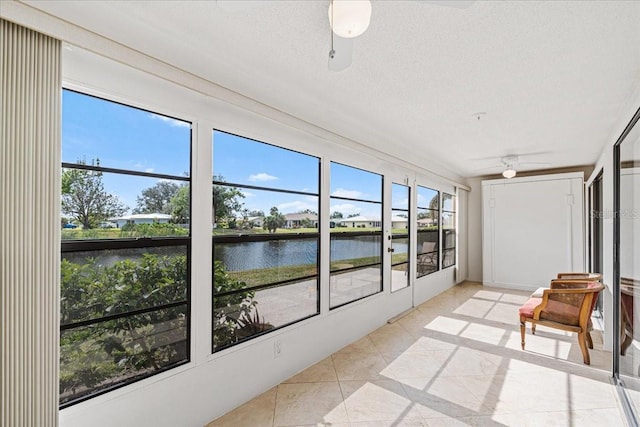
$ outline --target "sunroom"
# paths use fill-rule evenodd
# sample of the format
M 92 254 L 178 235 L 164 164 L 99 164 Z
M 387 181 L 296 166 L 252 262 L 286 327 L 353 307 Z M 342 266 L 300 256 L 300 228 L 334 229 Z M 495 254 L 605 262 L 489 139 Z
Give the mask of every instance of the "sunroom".
M 640 283 L 640 2 L 547 2 L 331 0 L 251 1 L 50 1 L 8 0 L 0 3 L 2 42 L 1 271 L 2 283 L 2 425 L 14 426 L 421 425 L 637 425 L 640 406 L 640 346 L 633 329 L 638 317 L 634 296 Z M 563 271 L 601 274 L 604 287 L 593 306 L 591 364 L 585 364 L 575 334 L 540 327 L 521 348 L 517 308 Z M 523 390 L 517 385 L 530 381 L 536 386 Z

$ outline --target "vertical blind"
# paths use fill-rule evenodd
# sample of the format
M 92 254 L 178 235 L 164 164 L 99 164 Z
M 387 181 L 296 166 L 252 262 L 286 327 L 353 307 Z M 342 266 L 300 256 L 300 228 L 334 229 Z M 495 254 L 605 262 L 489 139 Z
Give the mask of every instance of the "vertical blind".
M 60 41 L 0 19 L 0 107 L 0 280 L 0 376 L 2 385 L 0 389 L 0 425 L 16 427 L 29 426 L 56 426 L 58 422 L 58 362 L 59 296 L 60 162 L 61 90 Z

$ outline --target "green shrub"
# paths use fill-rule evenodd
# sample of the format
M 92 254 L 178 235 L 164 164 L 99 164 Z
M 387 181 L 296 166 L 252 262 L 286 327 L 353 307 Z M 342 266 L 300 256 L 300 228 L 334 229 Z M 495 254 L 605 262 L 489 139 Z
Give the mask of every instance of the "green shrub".
M 186 304 L 174 307 L 138 314 L 63 331 L 60 340 L 60 394 L 62 403 L 141 375 L 146 374 L 186 359 L 188 354 L 187 343 Z M 90 258 L 83 263 L 73 263 L 63 258 L 61 264 L 61 324 L 63 325 L 187 300 L 187 260 L 185 255 L 167 255 L 145 254 L 139 259 L 125 259 L 110 265 L 102 265 Z M 238 293 L 214 298 L 213 317 L 213 343 L 215 348 L 224 348 L 254 333 L 259 326 L 267 330 L 271 325 L 254 325 L 251 320 L 260 320 L 258 316 L 251 316 L 251 312 L 257 304 L 254 290 L 245 290 Z M 246 288 L 246 283 L 228 276 L 221 261 L 214 261 L 214 295 Z
M 93 390 L 103 388 L 131 377 L 146 373 L 185 359 L 187 354 L 186 343 L 186 304 L 174 307 L 106 321 L 63 331 L 61 335 L 60 376 L 60 387 L 61 401 L 69 400 Z M 100 265 L 93 258 L 81 265 L 63 259 L 61 263 L 61 321 L 63 325 L 185 300 L 187 293 L 187 272 L 186 255 L 165 256 L 146 254 L 138 260 L 121 260 L 110 266 Z
M 243 281 L 234 279 L 225 271 L 223 262 L 215 260 L 214 265 L 213 334 L 213 346 L 215 350 L 234 344 L 244 337 L 238 332 L 243 328 L 242 319 L 245 319 L 257 304 L 253 299 L 255 296 L 255 291 L 247 289 L 247 284 Z M 229 295 L 223 296 L 215 296 L 218 294 L 241 289 L 245 289 L 244 291 Z

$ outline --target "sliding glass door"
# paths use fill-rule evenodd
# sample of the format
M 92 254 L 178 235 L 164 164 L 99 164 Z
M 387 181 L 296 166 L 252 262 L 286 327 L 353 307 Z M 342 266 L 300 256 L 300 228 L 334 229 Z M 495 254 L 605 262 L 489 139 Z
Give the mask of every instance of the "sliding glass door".
M 614 363 L 614 375 L 624 391 L 626 411 L 631 425 L 637 425 L 637 416 L 640 412 L 640 125 L 636 123 L 640 117 L 640 109 L 615 146 L 615 164 L 616 168 L 615 185 L 615 222 L 614 293 L 614 310 L 619 312 L 614 324 L 618 330 L 614 339 L 615 346 Z

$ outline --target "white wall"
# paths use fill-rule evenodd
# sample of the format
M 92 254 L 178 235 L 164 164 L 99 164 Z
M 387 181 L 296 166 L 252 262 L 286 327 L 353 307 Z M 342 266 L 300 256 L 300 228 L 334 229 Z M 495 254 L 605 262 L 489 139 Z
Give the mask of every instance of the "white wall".
M 483 273 L 482 264 L 482 178 L 469 178 L 467 183 L 471 189 L 468 196 L 468 219 L 467 223 L 468 229 L 468 268 L 467 279 L 476 282 L 482 282 Z
M 468 236 L 458 241 L 458 251 L 457 255 L 459 260 L 456 273 L 456 282 L 459 283 L 468 279 L 469 267 L 469 241 L 468 237 L 469 229 L 469 202 L 470 192 L 466 190 L 460 189 L 458 191 L 458 226 L 457 231 L 460 236 Z
M 569 173 L 509 179 L 487 180 L 482 183 L 483 207 L 483 284 L 487 285 L 529 290 L 544 286 L 559 272 L 584 271 L 584 234 L 583 173 Z

